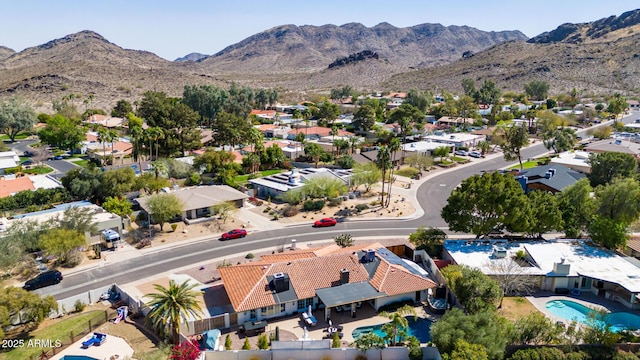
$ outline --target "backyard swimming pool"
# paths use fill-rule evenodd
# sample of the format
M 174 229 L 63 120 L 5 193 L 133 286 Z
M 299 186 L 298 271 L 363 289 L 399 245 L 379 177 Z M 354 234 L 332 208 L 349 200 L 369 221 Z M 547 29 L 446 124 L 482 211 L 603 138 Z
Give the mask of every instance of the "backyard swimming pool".
M 409 324 L 408 335 L 414 336 L 422 343 L 426 343 L 431 341 L 430 332 L 430 327 L 432 323 L 430 320 L 426 319 L 418 318 L 415 322 L 412 317 L 407 317 L 408 322 Z M 386 334 L 382 329 L 383 324 L 363 327 L 359 327 L 353 330 L 352 335 L 354 339 L 365 333 L 373 332 L 381 337 L 387 336 Z
M 588 319 L 588 316 L 593 310 L 583 305 L 573 301 L 565 300 L 554 300 L 546 303 L 547 310 L 556 316 L 571 321 L 575 320 L 576 322 L 587 323 Z M 611 325 L 611 330 L 615 332 L 626 330 L 631 330 L 640 329 L 640 316 L 627 312 L 614 312 L 605 315 L 603 321 L 610 325 Z

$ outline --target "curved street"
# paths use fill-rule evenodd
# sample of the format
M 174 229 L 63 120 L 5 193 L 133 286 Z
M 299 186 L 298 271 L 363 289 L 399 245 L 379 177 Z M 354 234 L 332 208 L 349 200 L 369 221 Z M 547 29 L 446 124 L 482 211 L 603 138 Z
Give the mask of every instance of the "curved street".
M 273 248 L 290 244 L 291 239 L 296 239 L 299 244 L 330 239 L 337 234 L 348 233 L 356 237 L 382 237 L 407 236 L 420 226 L 430 226 L 446 228 L 446 224 L 440 215 L 450 193 L 461 181 L 480 172 L 500 169 L 515 163 L 505 161 L 500 153 L 478 161 L 427 177 L 415 191 L 419 206 L 423 211 L 422 215 L 411 219 L 357 220 L 345 221 L 332 228 L 312 228 L 309 224 L 292 226 L 274 230 L 259 230 L 242 242 L 222 242 L 212 235 L 210 239 L 147 252 L 142 256 L 67 275 L 60 284 L 38 290 L 40 294 L 52 295 L 59 299 L 70 297 L 96 288 L 105 287 L 113 283 L 124 284 L 150 277 L 179 268 L 191 265 L 210 262 L 214 259 L 230 257 L 236 254 L 245 254 L 260 249 Z M 541 141 L 522 150 L 523 160 L 539 156 L 548 152 Z M 578 131 L 578 136 L 584 136 L 587 130 Z M 625 119 L 631 121 L 632 114 Z

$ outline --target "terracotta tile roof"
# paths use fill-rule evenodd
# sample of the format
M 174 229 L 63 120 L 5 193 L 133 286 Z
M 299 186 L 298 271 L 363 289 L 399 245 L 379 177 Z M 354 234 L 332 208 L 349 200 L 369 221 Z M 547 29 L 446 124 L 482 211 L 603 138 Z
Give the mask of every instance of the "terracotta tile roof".
M 637 252 L 640 252 L 640 237 L 634 236 L 627 241 L 627 247 Z
M 8 197 L 20 191 L 27 190 L 35 190 L 33 183 L 29 177 L 25 176 L 7 180 L 3 179 L 0 179 L 0 198 Z
M 375 273 L 371 283 L 373 287 L 380 292 L 383 292 L 390 296 L 427 289 L 428 288 L 435 288 L 438 286 L 432 281 L 408 272 L 399 266 L 386 263 L 386 261 L 382 260 Z
M 322 137 L 331 135 L 331 128 L 314 126 L 315 127 L 303 128 L 305 127 L 293 129 L 287 133 L 290 135 L 296 135 L 299 133 L 311 134 L 320 136 Z M 354 134 L 345 130 L 339 129 L 337 136 L 353 136 Z
M 218 269 L 233 307 L 236 312 L 260 308 L 276 304 L 266 277 L 280 272 L 288 275 L 290 284 L 298 299 L 304 299 L 314 297 L 317 289 L 328 288 L 334 286 L 340 282 L 340 270 L 349 269 L 349 283 L 356 283 L 370 281 L 371 285 L 379 291 L 392 295 L 421 290 L 437 286 L 432 281 L 410 273 L 401 266 L 390 264 L 381 257 L 377 256 L 380 262 L 373 278 L 369 280 L 369 274 L 354 252 L 371 248 L 375 249 L 382 248 L 379 243 L 343 248 L 333 245 L 317 249 L 301 250 L 279 254 L 265 255 L 259 261 L 250 263 L 237 265 Z
M 255 264 L 246 264 L 244 265 L 218 268 L 219 272 L 232 305 L 237 312 L 276 304 L 270 291 L 264 291 L 267 284 L 265 275 L 269 267 L 263 270 L 263 265 Z

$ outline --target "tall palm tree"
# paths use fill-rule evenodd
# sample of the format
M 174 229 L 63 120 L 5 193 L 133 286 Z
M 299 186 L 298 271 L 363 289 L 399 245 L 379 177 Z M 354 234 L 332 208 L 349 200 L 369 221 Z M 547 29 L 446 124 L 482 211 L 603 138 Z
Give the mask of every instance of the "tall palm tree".
M 158 157 L 158 140 L 163 139 L 164 139 L 164 131 L 159 127 L 151 127 L 146 130 L 146 136 L 149 141 L 150 145 L 150 158 L 151 160 L 152 152 L 152 148 L 151 143 L 155 144 L 156 154 L 155 158 L 157 161 Z
M 417 314 L 414 308 L 409 305 L 405 305 L 393 313 L 381 312 L 380 316 L 390 318 L 391 322 L 384 324 L 382 328 L 386 333 L 385 340 L 389 340 L 392 346 L 400 342 L 400 339 L 406 337 L 408 326 L 408 319 L 404 316 L 412 315 L 415 321 L 417 318 Z
M 339 133 L 338 127 L 336 125 L 332 125 L 330 133 L 332 137 L 332 154 L 335 158 L 336 157 L 335 148 L 335 138 Z
M 111 143 L 111 156 L 110 154 L 111 159 L 111 163 L 113 166 L 113 149 L 114 151 L 113 145 L 115 140 L 118 140 L 118 134 L 115 130 L 109 129 L 107 133 L 107 135 L 106 140 Z
M 141 140 L 143 137 L 143 129 L 139 126 L 134 126 L 129 128 L 129 135 L 131 136 L 131 140 L 133 147 L 133 154 L 134 162 L 137 162 L 140 155 L 141 145 Z
M 385 207 L 385 183 L 387 175 L 387 172 L 392 166 L 389 150 L 387 146 L 382 146 L 378 151 L 376 159 L 376 164 L 382 173 L 381 202 L 381 207 Z
M 106 163 L 106 147 L 107 139 L 109 135 L 109 132 L 107 128 L 101 126 L 97 131 L 97 139 L 103 146 L 102 163 L 103 167 Z
M 391 140 L 389 146 L 388 146 L 390 154 L 391 163 L 390 174 L 388 183 L 387 200 L 385 206 L 387 208 L 390 204 L 392 188 L 392 185 L 394 181 L 394 172 L 395 168 L 393 162 L 395 159 L 397 153 L 402 147 L 400 141 L 397 137 L 392 139 Z
M 144 295 L 152 300 L 148 304 L 152 309 L 147 316 L 147 321 L 157 331 L 164 331 L 168 326 L 171 333 L 171 337 L 174 344 L 179 344 L 180 323 L 184 322 L 188 328 L 188 321 L 191 318 L 202 319 L 202 310 L 196 299 L 200 294 L 192 290 L 198 285 L 185 282 L 178 285 L 174 280 L 170 280 L 168 288 L 162 286 L 157 284 L 153 285 L 157 292 Z

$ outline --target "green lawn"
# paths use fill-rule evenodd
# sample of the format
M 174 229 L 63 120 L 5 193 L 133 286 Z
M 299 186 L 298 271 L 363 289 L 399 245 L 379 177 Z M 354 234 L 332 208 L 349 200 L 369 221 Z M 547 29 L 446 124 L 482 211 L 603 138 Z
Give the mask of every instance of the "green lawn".
M 78 166 L 83 167 L 85 167 L 89 162 L 89 160 L 81 159 L 77 160 L 72 160 L 72 162 Z
M 530 169 L 535 167 L 538 166 L 538 161 L 527 161 L 522 163 L 523 167 L 523 169 Z M 515 169 L 520 170 L 520 165 L 518 164 L 515 165 L 509 168 L 509 170 Z
M 2 354 L 2 358 L 8 360 L 23 360 L 38 356 L 48 349 L 40 346 L 29 346 L 29 340 L 37 339 L 54 341 L 59 340 L 67 345 L 70 343 L 70 334 L 73 333 L 76 341 L 80 339 L 78 335 L 84 331 L 88 331 L 88 327 L 89 321 L 94 326 L 99 323 L 104 322 L 105 318 L 105 313 L 101 310 L 97 310 L 75 315 L 71 315 L 64 319 L 45 328 L 31 332 L 25 341 L 25 345 L 13 348 L 12 350 Z
M 395 171 L 395 174 L 398 175 L 406 177 L 412 177 L 419 173 L 419 170 L 415 168 L 411 167 L 405 167 Z
M 24 169 L 23 172 L 30 174 L 38 175 L 43 174 L 47 174 L 54 171 L 53 169 L 47 166 L 36 166 L 36 167 L 29 169 Z
M 17 140 L 23 140 L 29 137 L 29 134 L 25 133 L 18 133 L 15 138 Z M 3 134 L 1 135 L 0 136 L 0 140 L 5 141 L 10 141 L 9 135 Z

